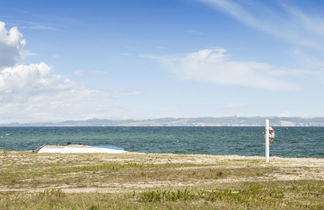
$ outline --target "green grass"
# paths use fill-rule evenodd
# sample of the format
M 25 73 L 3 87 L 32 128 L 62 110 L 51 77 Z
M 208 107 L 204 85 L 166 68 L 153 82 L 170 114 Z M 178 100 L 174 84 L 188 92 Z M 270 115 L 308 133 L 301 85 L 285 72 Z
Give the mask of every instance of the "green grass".
M 227 184 L 221 187 L 214 185 L 207 189 L 194 187 L 147 190 L 140 192 L 107 194 L 109 193 L 103 193 L 68 194 L 58 189 L 52 189 L 37 193 L 4 193 L 0 194 L 0 209 L 262 209 L 324 209 L 324 181 L 276 181 L 278 182 L 257 183 L 253 182 L 236 184 Z

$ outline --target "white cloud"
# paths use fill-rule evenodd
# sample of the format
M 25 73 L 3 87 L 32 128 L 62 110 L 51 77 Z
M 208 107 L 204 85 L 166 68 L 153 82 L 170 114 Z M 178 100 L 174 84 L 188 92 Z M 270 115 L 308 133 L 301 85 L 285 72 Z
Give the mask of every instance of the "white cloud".
M 35 64 L 19 64 L 23 58 L 25 41 L 22 35 L 16 27 L 14 27 L 7 31 L 3 22 L 0 22 L 0 123 L 4 123 L 16 121 L 23 122 L 50 121 L 97 118 L 116 118 L 127 115 L 127 111 L 117 103 L 120 98 L 140 94 L 140 91 L 102 91 L 90 89 L 82 86 L 62 75 L 56 74 L 52 72 L 52 68 L 43 62 Z M 99 74 L 104 72 L 95 72 Z
M 0 69 L 4 67 L 6 67 L 14 65 L 22 61 L 24 53 L 23 48 L 26 42 L 23 38 L 23 36 L 16 27 L 12 27 L 9 31 L 7 29 L 6 31 L 5 23 L 0 21 Z
M 306 8 L 302 8 L 292 4 L 295 2 L 291 1 L 292 5 L 287 2 L 281 1 L 272 2 L 270 7 L 265 1 L 258 1 L 254 0 L 248 1 L 220 0 L 198 0 L 226 13 L 242 23 L 254 29 L 264 32 L 290 44 L 294 50 L 292 54 L 293 58 L 292 65 L 307 69 L 307 72 L 302 73 L 305 78 L 299 78 L 299 80 L 310 81 L 323 83 L 324 79 L 324 58 L 323 54 L 324 48 L 324 15 L 320 11 L 313 7 L 311 11 Z M 291 49 L 287 49 L 287 51 L 291 51 Z
M 182 79 L 209 82 L 222 85 L 235 85 L 272 90 L 294 90 L 300 88 L 295 84 L 286 80 L 287 75 L 302 74 L 302 71 L 291 69 L 280 68 L 264 63 L 251 61 L 247 62 L 232 60 L 229 55 L 227 55 L 225 49 L 204 49 L 189 54 L 183 57 L 166 56 L 162 57 L 150 57 L 159 60 L 168 70 L 170 70 L 180 78 Z
M 276 10 L 272 9 L 257 1 L 238 1 L 241 3 L 236 3 L 231 0 L 199 0 L 225 12 L 239 21 L 249 26 L 273 35 L 296 45 L 316 49 L 324 50 L 324 16 L 319 14 L 311 14 L 292 6 L 281 3 L 277 5 Z
M 96 117 L 101 117 L 106 118 L 117 117 L 121 114 L 126 112 L 115 103 L 119 98 L 134 95 L 141 94 L 137 91 L 111 91 L 107 92 L 89 89 L 81 86 L 75 82 L 61 75 L 51 73 L 51 69 L 46 63 L 38 63 L 40 64 L 20 65 L 5 68 L 0 71 L 0 114 L 1 118 L 0 122 L 6 122 L 19 121 L 23 122 L 40 121 L 47 121 L 71 119 L 86 119 Z
M 38 64 L 22 65 L 18 65 L 11 67 L 4 68 L 0 72 L 0 102 L 4 103 L 10 101 L 25 101 L 37 95 L 55 94 L 73 89 L 75 89 L 76 85 L 75 83 L 71 81 L 60 75 L 51 74 L 50 72 L 51 68 L 45 63 L 42 62 Z

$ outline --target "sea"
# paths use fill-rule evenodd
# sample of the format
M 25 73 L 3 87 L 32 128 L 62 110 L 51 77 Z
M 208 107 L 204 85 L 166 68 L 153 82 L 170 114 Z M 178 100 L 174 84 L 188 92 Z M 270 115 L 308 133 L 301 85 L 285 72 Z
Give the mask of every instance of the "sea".
M 67 142 L 79 144 L 121 147 L 128 151 L 134 152 L 155 153 L 198 154 L 231 155 L 260 156 L 264 155 L 264 127 L 0 127 L 0 150 L 12 150 L 16 151 L 33 150 L 45 144 L 66 144 Z M 276 133 L 276 137 L 274 141 L 270 143 L 270 154 L 273 156 L 288 157 L 311 157 L 324 158 L 324 127 L 274 127 Z

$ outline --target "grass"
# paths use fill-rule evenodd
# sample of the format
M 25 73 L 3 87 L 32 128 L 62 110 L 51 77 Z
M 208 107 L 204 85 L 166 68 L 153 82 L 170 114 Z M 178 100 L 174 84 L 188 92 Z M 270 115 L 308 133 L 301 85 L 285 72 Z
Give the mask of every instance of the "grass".
M 70 155 L 37 154 L 26 152 L 0 152 L 0 209 L 324 209 L 324 174 L 323 161 L 310 159 L 273 159 L 269 165 L 258 157 L 244 158 L 225 158 L 221 156 L 195 155 L 145 154 L 125 154 L 111 155 L 107 154 L 81 155 Z
M 141 192 L 125 193 L 116 193 L 112 194 L 106 193 L 94 193 L 72 194 L 65 193 L 59 189 L 52 189 L 37 193 L 2 193 L 0 199 L 0 209 L 323 209 L 324 205 L 324 181 L 276 181 L 278 182 L 260 183 L 253 182 L 247 183 L 241 183 L 237 185 L 227 184 L 221 188 L 216 185 L 210 186 L 209 190 L 197 187 L 185 188 L 177 188 L 150 190 L 146 190 Z

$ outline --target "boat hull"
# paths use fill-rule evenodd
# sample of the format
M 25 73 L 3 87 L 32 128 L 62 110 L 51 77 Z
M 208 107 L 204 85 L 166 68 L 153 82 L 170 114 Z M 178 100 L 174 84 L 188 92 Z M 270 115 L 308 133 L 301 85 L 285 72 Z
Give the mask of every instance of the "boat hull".
M 100 146 L 96 146 L 78 145 L 73 144 L 69 145 L 45 145 L 40 148 L 35 152 L 40 153 L 105 153 L 114 154 L 121 153 L 125 153 L 128 151 L 126 151 L 121 148 L 115 147 Z

